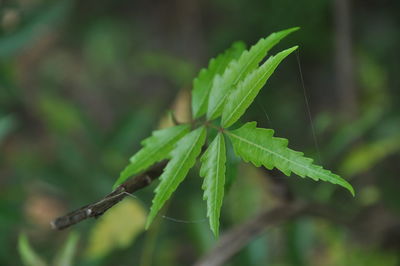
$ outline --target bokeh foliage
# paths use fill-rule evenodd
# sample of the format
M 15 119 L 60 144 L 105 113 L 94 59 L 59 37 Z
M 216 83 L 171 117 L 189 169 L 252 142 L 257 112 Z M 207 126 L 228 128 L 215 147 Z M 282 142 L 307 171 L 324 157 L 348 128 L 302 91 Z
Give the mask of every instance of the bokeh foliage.
M 0 2 L 0 243 L 0 265 L 20 265 L 24 260 L 18 251 L 18 243 L 44 261 L 58 263 L 57 256 L 69 259 L 67 249 L 74 250 L 73 265 L 190 265 L 216 242 L 207 225 L 205 205 L 201 200 L 201 179 L 194 170 L 178 190 L 163 215 L 195 223 L 176 222 L 160 216 L 151 230 L 143 233 L 137 228 L 129 231 L 139 234 L 121 249 L 114 246 L 103 256 L 88 256 L 93 230 L 107 236 L 107 217 L 85 222 L 70 231 L 58 232 L 50 230 L 49 223 L 54 217 L 98 199 L 107 193 L 132 154 L 139 148 L 140 141 L 167 120 L 166 109 L 175 109 L 176 117 L 187 117 L 191 81 L 202 66 L 236 40 L 252 43 L 274 31 L 300 25 L 302 30 L 289 38 L 288 43 L 300 44 L 298 55 L 313 118 L 313 128 L 309 120 L 296 55 L 284 63 L 269 81 L 268 91 L 263 89 L 245 115 L 242 121 L 258 121 L 259 127 L 274 128 L 277 135 L 290 139 L 294 149 L 305 151 L 322 164 L 350 180 L 359 195 L 355 199 L 335 187 L 294 178 L 283 178 L 275 173 L 235 163 L 227 167 L 226 194 L 221 216 L 221 234 L 251 217 L 261 210 L 272 207 L 279 201 L 281 187 L 288 187 L 296 198 L 325 205 L 332 215 L 330 219 L 307 217 L 290 221 L 269 231 L 248 246 L 231 260 L 230 265 L 396 265 L 400 262 L 400 213 L 399 175 L 400 101 L 397 51 L 400 44 L 399 1 L 351 1 L 351 12 L 355 86 L 357 91 L 356 114 L 350 114 L 342 109 L 340 90 L 336 88 L 334 1 L 323 0 L 287 1 L 244 0 L 190 1 L 184 0 L 162 1 L 137 1 L 9 0 Z M 147 214 L 155 185 L 136 194 L 141 202 L 134 202 L 138 217 Z M 115 212 L 116 220 L 131 219 L 134 212 L 125 215 Z M 348 217 L 350 223 L 342 223 L 334 217 Z M 314 144 L 313 129 L 319 146 Z M 227 156 L 234 156 L 230 147 Z

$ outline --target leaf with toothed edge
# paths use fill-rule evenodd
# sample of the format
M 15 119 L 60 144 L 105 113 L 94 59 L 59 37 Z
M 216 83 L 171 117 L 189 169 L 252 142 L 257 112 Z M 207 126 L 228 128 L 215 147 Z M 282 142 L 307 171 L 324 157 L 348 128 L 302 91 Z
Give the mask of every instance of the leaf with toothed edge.
M 224 107 L 222 115 L 222 121 L 221 123 L 222 127 L 226 128 L 230 126 L 236 122 L 244 113 L 254 100 L 257 95 L 274 71 L 278 66 L 281 62 L 284 59 L 295 50 L 299 47 L 295 46 L 270 57 L 263 65 L 256 69 L 247 76 L 243 81 L 238 84 L 237 88 L 234 89 L 228 99 Z
M 263 166 L 269 169 L 277 168 L 288 176 L 294 173 L 303 178 L 307 177 L 316 181 L 320 180 L 339 185 L 345 188 L 354 196 L 354 189 L 346 180 L 319 165 L 313 164 L 313 159 L 305 157 L 303 153 L 288 148 L 288 139 L 274 137 L 274 131 L 270 129 L 256 128 L 256 122 L 249 122 L 234 130 L 227 130 L 237 122 L 254 100 L 281 62 L 299 47 L 295 46 L 284 50 L 264 60 L 269 51 L 286 36 L 300 28 L 296 27 L 274 33 L 260 40 L 246 51 L 243 43 L 236 43 L 222 54 L 210 60 L 207 68 L 201 69 L 198 75 L 194 80 L 192 94 L 192 116 L 193 120 L 190 125 L 182 125 L 154 132 L 152 136 L 142 142 L 143 148 L 131 158 L 131 163 L 121 174 L 114 187 L 120 184 L 133 175 L 141 173 L 151 165 L 165 159 L 170 159 L 160 177 L 160 182 L 156 188 L 155 193 L 145 227 L 148 229 L 160 210 L 185 178 L 200 154 L 206 139 L 208 127 L 218 129 L 218 132 L 200 159 L 201 163 L 200 174 L 203 179 L 202 189 L 204 190 L 203 197 L 207 205 L 207 214 L 211 230 L 217 238 L 219 233 L 219 223 L 224 194 L 226 180 L 226 172 L 230 170 L 227 166 L 227 155 L 226 136 L 230 139 L 234 152 L 245 162 L 250 162 L 258 167 Z M 222 116 L 219 124 L 210 121 Z M 190 128 L 199 125 L 203 125 L 190 132 Z
M 226 162 L 226 150 L 224 137 L 222 133 L 218 133 L 217 135 L 201 158 L 202 165 L 200 171 L 200 176 L 204 177 L 204 181 L 202 187 L 204 191 L 203 199 L 207 200 L 207 215 L 209 219 L 210 226 L 215 236 L 218 236 L 220 211 L 222 206 L 224 193 Z
M 236 42 L 222 54 L 218 55 L 216 58 L 212 58 L 209 63 L 207 68 L 201 69 L 197 77 L 193 80 L 192 101 L 192 110 L 193 118 L 195 119 L 203 115 L 207 112 L 207 107 L 209 94 L 215 77 L 218 74 L 222 74 L 225 69 L 230 62 L 234 59 L 238 58 L 245 49 L 246 47 L 243 42 Z
M 266 38 L 261 39 L 254 45 L 250 49 L 243 52 L 239 59 L 231 61 L 230 63 L 222 75 L 217 75 L 214 79 L 209 98 L 207 114 L 207 118 L 212 120 L 220 116 L 221 114 L 227 97 L 230 93 L 232 89 L 252 71 L 257 68 L 259 64 L 271 48 L 277 44 L 282 39 L 291 33 L 299 29 L 298 27 L 285 30 L 279 32 L 273 33 Z
M 206 131 L 205 127 L 201 127 L 188 134 L 179 141 L 171 153 L 171 159 L 168 163 L 163 173 L 160 177 L 160 182 L 155 191 L 155 196 L 153 199 L 152 204 L 146 225 L 146 229 L 148 228 L 159 211 L 186 176 L 195 163 L 197 158 L 201 151 L 201 149 L 204 144 L 206 136 Z
M 295 151 L 288 148 L 288 139 L 273 137 L 274 131 L 271 129 L 256 128 L 256 122 L 249 122 L 238 129 L 231 131 L 224 131 L 229 137 L 233 145 L 235 153 L 247 162 L 249 161 L 259 168 L 262 165 L 269 169 L 273 169 L 275 167 L 281 171 L 288 177 L 292 172 L 302 177 L 310 177 L 316 181 L 321 180 L 342 186 L 350 191 L 354 197 L 354 188 L 345 180 L 328 170 L 323 169 L 322 167 L 314 164 L 311 158 L 304 157 L 302 152 Z
M 125 181 L 133 175 L 137 174 L 146 169 L 157 162 L 166 159 L 170 157 L 170 153 L 173 149 L 175 144 L 185 135 L 189 132 L 190 126 L 183 124 L 159 130 L 153 132 L 151 137 L 147 138 L 141 142 L 143 148 L 133 156 L 130 159 L 130 163 L 121 173 L 118 179 L 114 184 L 113 189 L 114 189 Z

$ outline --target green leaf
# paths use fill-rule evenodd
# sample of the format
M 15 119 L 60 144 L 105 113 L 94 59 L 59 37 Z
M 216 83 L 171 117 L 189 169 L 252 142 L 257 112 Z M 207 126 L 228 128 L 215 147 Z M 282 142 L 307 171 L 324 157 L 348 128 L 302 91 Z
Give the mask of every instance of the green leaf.
M 195 163 L 197 157 L 200 153 L 206 137 L 206 131 L 205 127 L 201 127 L 188 134 L 179 141 L 171 153 L 172 158 L 167 165 L 163 173 L 160 177 L 160 183 L 155 190 L 155 196 L 153 200 L 149 216 L 147 221 L 146 230 L 150 225 L 158 212 L 184 179 L 189 171 Z
M 204 193 L 203 199 L 207 200 L 207 215 L 210 220 L 210 226 L 215 236 L 218 236 L 219 222 L 220 212 L 222 205 L 224 193 L 225 175 L 226 165 L 225 167 L 226 159 L 226 150 L 224 137 L 222 133 L 219 133 L 208 148 L 201 158 L 202 165 L 200 171 L 200 176 L 204 177 L 203 187 Z
M 254 100 L 257 95 L 268 79 L 273 73 L 282 60 L 299 47 L 295 46 L 281 52 L 274 56 L 272 56 L 260 67 L 256 69 L 247 76 L 243 81 L 239 83 L 237 88 L 235 88 L 229 98 L 224 107 L 222 115 L 222 127 L 228 127 L 235 123 L 239 119 Z
M 194 80 L 193 84 L 192 97 L 192 110 L 193 118 L 195 119 L 203 115 L 207 112 L 207 106 L 209 94 L 211 89 L 214 78 L 217 74 L 222 74 L 230 62 L 234 59 L 238 58 L 245 49 L 246 47 L 243 42 L 235 42 L 232 46 L 223 53 L 214 58 L 209 61 L 208 68 L 202 68 L 198 75 Z
M 130 159 L 130 163 L 121 173 L 113 188 L 114 189 L 125 181 L 133 175 L 138 173 L 146 169 L 155 163 L 168 158 L 175 145 L 182 137 L 188 133 L 190 126 L 188 125 L 180 125 L 158 130 L 153 132 L 151 137 L 147 138 L 141 142 L 143 148 L 133 156 Z
M 323 169 L 322 167 L 314 164 L 312 159 L 304 157 L 302 152 L 292 150 L 287 147 L 288 143 L 288 139 L 273 137 L 274 131 L 269 129 L 256 128 L 256 122 L 248 122 L 240 128 L 232 131 L 225 131 L 231 140 L 236 154 L 247 162 L 249 161 L 258 167 L 262 165 L 269 169 L 276 167 L 278 169 L 288 176 L 293 172 L 302 177 L 308 176 L 316 181 L 320 179 L 326 181 L 339 185 L 349 190 L 354 197 L 354 190 L 350 184 L 339 176 L 328 170 Z
M 43 259 L 33 250 L 25 234 L 21 233 L 19 236 L 18 245 L 18 250 L 20 254 L 23 264 L 23 265 L 28 266 L 45 266 L 47 265 Z
M 214 80 L 211 90 L 208 104 L 207 117 L 209 119 L 214 119 L 221 115 L 226 99 L 232 89 L 252 71 L 257 68 L 262 59 L 266 56 L 267 52 L 282 39 L 292 32 L 297 30 L 300 28 L 297 27 L 273 33 L 266 38 L 261 39 L 248 50 L 243 52 L 239 59 L 231 61 L 222 75 L 217 75 Z

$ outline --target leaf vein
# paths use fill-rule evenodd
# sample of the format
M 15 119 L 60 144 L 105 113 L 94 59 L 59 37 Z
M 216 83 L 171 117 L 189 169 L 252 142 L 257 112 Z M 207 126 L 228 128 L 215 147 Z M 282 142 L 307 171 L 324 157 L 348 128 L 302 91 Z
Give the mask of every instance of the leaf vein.
M 244 98 L 243 96 L 240 101 L 233 110 L 225 121 L 229 121 L 236 112 L 240 107 L 244 101 L 248 98 L 252 91 L 253 90 L 249 89 L 246 94 Z M 268 66 L 270 67 L 266 70 L 261 78 L 259 78 L 253 87 L 258 87 L 258 85 L 269 72 L 271 70 L 272 66 Z
M 255 147 L 270 153 L 282 159 L 299 167 L 305 169 L 314 173 L 317 174 L 325 176 L 328 180 L 332 178 L 321 171 L 319 172 L 311 168 L 305 166 L 287 158 L 273 151 L 255 143 L 247 140 L 241 137 L 236 135 L 231 132 L 225 131 L 228 134 L 240 140 L 241 141 L 248 143 L 250 145 L 255 146 Z

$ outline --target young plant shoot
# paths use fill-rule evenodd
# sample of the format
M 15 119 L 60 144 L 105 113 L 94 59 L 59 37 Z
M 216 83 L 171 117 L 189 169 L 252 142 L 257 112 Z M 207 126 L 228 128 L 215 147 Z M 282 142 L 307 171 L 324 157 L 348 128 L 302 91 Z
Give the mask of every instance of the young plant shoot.
M 288 148 L 288 139 L 274 137 L 274 131 L 270 129 L 258 128 L 255 122 L 249 122 L 239 126 L 234 126 L 252 103 L 269 78 L 281 62 L 299 47 L 294 46 L 271 56 L 263 62 L 269 51 L 284 38 L 291 33 L 298 30 L 297 27 L 274 33 L 260 40 L 247 51 L 243 43 L 238 42 L 219 56 L 210 60 L 207 68 L 201 70 L 193 82 L 192 99 L 192 108 L 193 122 L 189 124 L 183 124 L 160 130 L 154 131 L 152 135 L 142 142 L 143 148 L 130 158 L 130 164 L 123 170 L 114 187 L 118 186 L 131 177 L 144 171 L 156 163 L 163 160 L 169 160 L 160 178 L 160 182 L 155 190 L 155 194 L 146 226 L 149 227 L 159 211 L 184 179 L 199 157 L 201 162 L 200 175 L 204 180 L 202 187 L 204 191 L 204 199 L 207 203 L 207 214 L 212 232 L 218 237 L 220 213 L 223 201 L 225 180 L 226 160 L 226 141 L 230 141 L 234 149 L 236 155 L 246 162 L 250 162 L 258 167 L 263 166 L 269 169 L 277 168 L 288 177 L 292 172 L 301 177 L 308 177 L 316 181 L 321 180 L 342 186 L 348 190 L 354 196 L 354 190 L 350 184 L 339 176 L 320 166 L 313 164 L 313 160 L 304 156 L 302 152 L 295 151 Z M 217 135 L 210 142 L 205 152 L 201 155 L 203 145 L 205 144 L 210 130 L 218 131 Z

